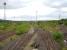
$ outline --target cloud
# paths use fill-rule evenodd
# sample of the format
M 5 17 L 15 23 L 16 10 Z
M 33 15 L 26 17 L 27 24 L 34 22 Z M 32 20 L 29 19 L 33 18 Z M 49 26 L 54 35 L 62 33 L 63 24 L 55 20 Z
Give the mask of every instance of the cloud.
M 0 0 L 0 9 L 3 9 L 4 7 L 3 3 L 6 2 L 7 5 L 6 6 L 7 9 L 10 9 L 21 8 L 25 7 L 30 1 L 31 0 L 7 0 L 3 1 L 5 0 Z
M 42 2 L 44 3 L 44 4 L 51 7 L 56 7 L 54 8 L 59 7 L 67 7 L 67 0 L 47 0 Z
M 8 8 L 6 9 L 6 16 L 7 16 L 7 19 L 13 19 L 14 20 L 14 18 L 11 17 L 16 17 L 15 20 L 22 20 L 22 18 L 23 18 L 24 20 L 31 20 L 31 18 L 32 18 L 32 20 L 34 20 L 36 16 L 36 9 L 38 11 L 38 14 L 37 14 L 39 18 L 38 18 L 39 20 L 46 20 L 46 19 L 49 20 L 49 19 L 58 19 L 58 12 L 54 12 L 57 9 L 51 8 L 51 6 L 55 6 L 56 7 L 54 4 L 56 4 L 59 5 L 60 4 L 62 7 L 66 7 L 67 6 L 67 0 L 5 0 L 7 3 L 6 7 Z M 0 8 L 2 9 L 0 10 L 0 15 L 1 17 L 0 18 L 2 18 L 3 19 L 3 16 L 4 16 L 4 11 L 3 11 L 3 3 L 4 3 L 4 0 L 0 0 Z M 65 11 L 67 11 L 64 9 Z M 17 18 L 18 16 L 19 18 Z M 21 17 L 23 17 L 21 18 Z M 49 6 L 48 5 L 49 5 Z M 53 12 L 53 13 L 52 13 Z M 63 15 L 64 16 L 64 15 Z M 66 15 L 65 15 L 66 16 Z M 32 16 L 32 17 L 31 16 Z
M 44 20 L 46 19 L 47 20 L 51 20 L 49 19 L 54 20 L 52 19 L 57 20 L 59 19 L 59 16 L 60 15 L 60 19 L 67 18 L 67 12 L 65 11 L 61 11 L 60 14 L 59 14 L 59 11 L 55 11 L 47 15 L 43 16 L 44 15 L 40 16 L 39 15 L 39 20 L 40 18 Z
M 51 7 L 46 6 L 39 2 L 33 2 L 28 6 L 23 8 L 15 9 L 10 9 L 12 10 L 8 9 L 6 11 L 6 15 L 9 16 L 19 16 L 24 15 L 35 16 L 36 14 L 36 9 L 38 11 L 38 15 L 45 15 L 50 13 L 56 9 L 49 8 Z M 4 11 L 2 9 L 0 12 L 1 15 L 0 16 L 3 16 Z

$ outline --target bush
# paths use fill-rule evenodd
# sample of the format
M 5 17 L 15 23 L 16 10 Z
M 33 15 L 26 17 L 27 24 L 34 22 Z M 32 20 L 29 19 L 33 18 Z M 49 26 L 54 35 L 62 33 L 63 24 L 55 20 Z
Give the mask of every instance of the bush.
M 67 26 L 67 22 L 63 22 L 65 23 L 63 24 Z
M 60 46 L 63 46 L 63 33 L 59 32 L 54 32 L 53 34 L 52 32 L 53 38 L 54 40 L 60 44 Z
M 22 32 L 18 31 L 16 31 L 16 35 L 19 35 L 24 34 Z
M 53 35 L 53 37 L 56 41 L 63 40 L 63 33 L 59 32 L 54 32 Z
M 16 34 L 19 35 L 20 35 L 28 31 L 30 27 L 30 24 L 26 23 L 21 24 L 23 23 L 20 24 L 16 26 Z
M 63 24 L 63 20 L 59 20 L 58 23 L 58 24 L 62 25 L 60 24 Z

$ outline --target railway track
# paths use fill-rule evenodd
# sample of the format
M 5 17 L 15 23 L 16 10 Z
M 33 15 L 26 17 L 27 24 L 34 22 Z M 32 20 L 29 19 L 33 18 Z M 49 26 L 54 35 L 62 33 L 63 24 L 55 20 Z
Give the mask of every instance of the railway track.
M 37 37 L 35 41 L 36 42 L 36 46 L 38 44 L 38 50 L 60 50 L 60 48 L 59 45 L 53 40 L 51 35 L 50 32 L 47 31 L 43 31 L 42 29 L 38 28 L 38 29 L 34 29 L 34 32 L 32 30 L 27 33 L 23 35 L 21 37 L 13 42 L 11 42 L 9 45 L 4 48 L 2 50 L 24 50 L 25 46 L 30 42 L 31 39 L 34 36 L 35 33 L 37 33 Z M 32 31 L 32 32 L 31 32 Z M 34 34 L 33 33 L 34 33 Z
M 63 33 L 64 37 L 64 43 L 66 47 L 67 45 L 67 26 L 63 25 L 60 25 L 60 29 L 59 30 Z
M 37 34 L 38 32 L 38 37 L 36 41 L 38 41 L 36 42 L 40 44 L 39 45 L 38 50 L 60 50 L 60 48 L 58 44 L 53 40 L 51 34 L 47 31 L 43 31 L 42 29 L 38 29 Z
M 9 44 L 9 45 L 2 49 L 3 50 L 23 50 L 24 48 L 31 39 L 34 34 L 33 33 L 35 32 L 28 31 L 30 32 L 26 33 L 20 37 L 20 38 L 13 42 Z
M 16 34 L 15 32 L 7 32 L 7 33 L 0 35 L 0 41 L 7 39 L 7 38 Z
M 61 25 L 60 26 L 60 31 L 63 32 L 65 37 L 67 36 L 67 26 Z

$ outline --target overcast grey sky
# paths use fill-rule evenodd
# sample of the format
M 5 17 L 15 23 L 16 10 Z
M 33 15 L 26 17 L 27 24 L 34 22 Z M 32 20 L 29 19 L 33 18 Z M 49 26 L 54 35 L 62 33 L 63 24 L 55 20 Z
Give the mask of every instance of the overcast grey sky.
M 58 9 L 56 9 L 56 7 L 63 7 L 61 8 L 62 11 L 67 11 L 67 0 L 0 0 L 0 17 L 2 20 L 4 15 L 3 14 L 4 14 L 4 10 L 3 10 L 4 5 L 2 4 L 5 2 L 8 4 L 6 5 L 6 16 L 7 16 L 7 19 L 12 19 L 15 18 L 16 20 L 21 20 L 24 19 L 25 20 L 26 19 L 27 20 L 27 18 L 30 20 L 31 20 L 31 18 L 35 20 L 35 16 L 36 16 L 36 9 L 38 11 L 38 14 L 37 14 L 39 18 L 37 18 L 42 20 L 43 19 L 43 20 L 46 20 L 46 19 L 57 19 L 56 15 L 54 18 L 53 17 L 51 17 L 52 15 L 51 13 L 53 13 L 54 12 L 55 13 Z M 42 15 L 44 18 L 41 17 Z M 52 7 L 55 7 L 55 8 L 52 8 Z M 23 17 L 24 15 L 25 17 Z M 47 16 L 46 18 L 45 16 Z M 18 19 L 17 17 L 19 17 Z M 14 17 L 14 16 L 16 16 Z M 31 16 L 33 16 L 31 17 Z M 50 14 L 51 14 L 51 15 Z M 50 15 L 50 16 L 49 16 Z M 54 16 L 54 15 L 53 15 Z M 27 16 L 27 17 L 26 16 Z M 40 17 L 39 16 L 40 16 Z M 48 16 L 49 16 L 49 17 Z M 16 18 L 15 18 L 16 17 Z M 22 18 L 21 17 L 22 17 Z M 29 18 L 28 18 L 29 17 Z

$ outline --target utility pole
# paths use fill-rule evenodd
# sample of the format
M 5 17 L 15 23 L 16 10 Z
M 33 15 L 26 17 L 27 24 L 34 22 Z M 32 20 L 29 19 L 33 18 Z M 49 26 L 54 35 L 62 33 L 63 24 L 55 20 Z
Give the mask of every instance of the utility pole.
M 6 20 L 6 2 L 3 3 L 4 7 L 4 20 Z
M 14 19 L 15 21 L 15 17 L 14 15 Z
M 58 17 L 60 21 L 61 17 L 60 19 L 61 15 L 61 8 L 59 7 L 58 9 L 59 13 L 59 17 Z
M 35 22 L 37 26 L 38 24 L 38 18 L 37 20 L 38 16 L 38 11 L 36 9 L 36 21 Z

